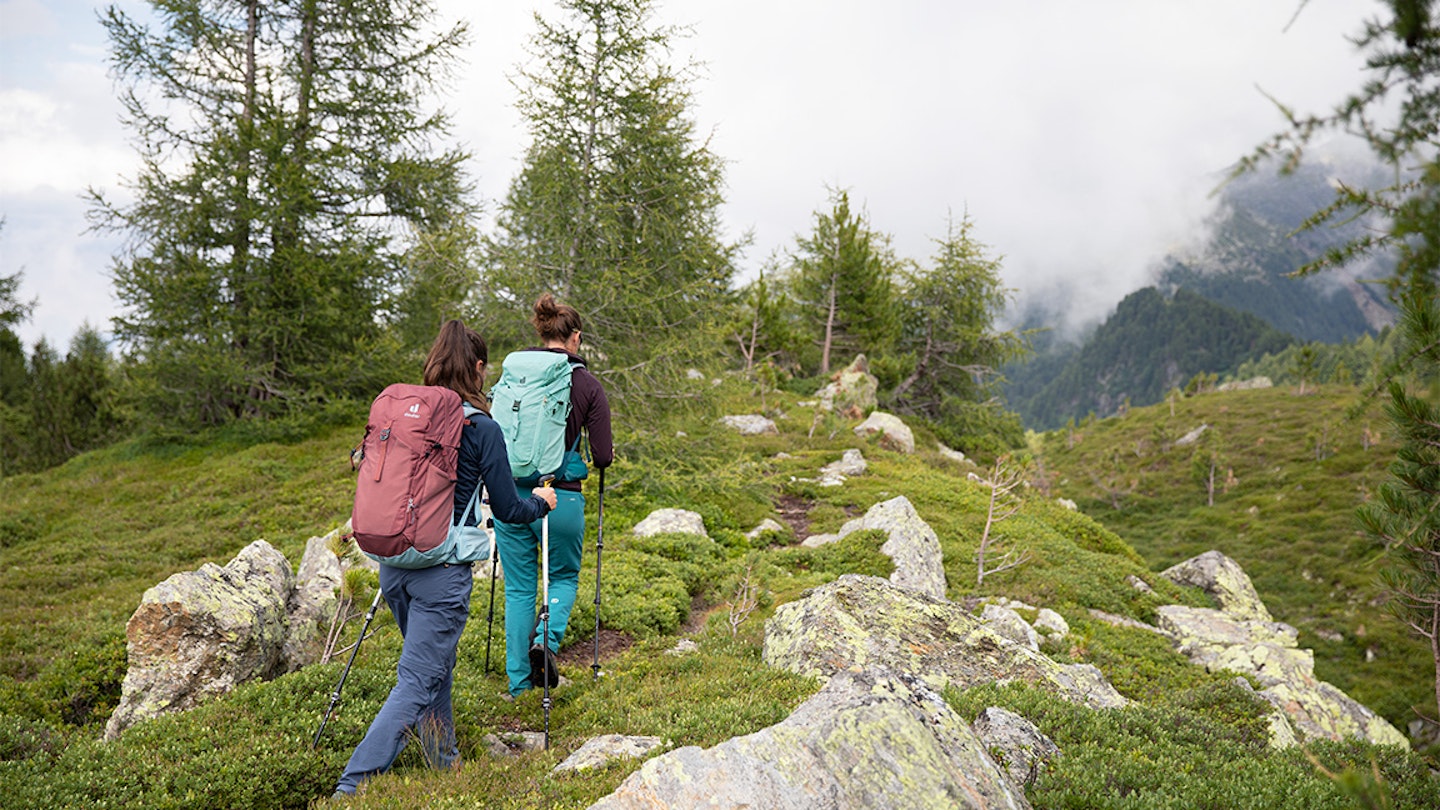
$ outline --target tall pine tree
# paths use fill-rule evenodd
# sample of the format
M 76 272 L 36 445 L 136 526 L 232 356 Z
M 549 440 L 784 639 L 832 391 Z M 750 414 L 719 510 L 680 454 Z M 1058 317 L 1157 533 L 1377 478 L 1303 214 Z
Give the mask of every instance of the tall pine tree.
M 233 417 L 281 413 L 332 393 L 366 393 L 394 371 L 377 358 L 357 359 L 378 345 L 387 319 L 398 314 L 392 295 L 403 288 L 407 251 L 422 238 L 471 228 L 460 150 L 434 151 L 431 141 L 447 132 L 447 118 L 429 111 L 428 93 L 465 37 L 463 25 L 432 34 L 429 0 L 153 0 L 154 29 L 111 5 L 101 17 L 111 39 L 113 70 L 125 88 L 122 98 L 142 161 L 131 202 L 114 203 L 93 192 L 96 224 L 128 234 L 128 248 L 115 265 L 116 291 L 124 312 L 114 322 L 116 335 L 137 365 L 138 390 L 148 409 L 172 425 L 218 423 Z
M 688 70 L 675 70 L 663 60 L 679 30 L 655 24 L 650 0 L 560 0 L 558 20 L 536 17 L 538 31 L 530 45 L 536 64 L 522 75 L 520 107 L 532 137 L 523 165 L 504 199 L 487 252 L 484 315 L 486 333 L 507 344 L 534 340 L 523 326 L 535 299 L 546 290 L 581 311 L 588 358 L 617 393 L 655 391 L 680 368 L 716 357 L 726 339 L 722 327 L 736 246 L 723 240 L 719 218 L 723 183 L 722 162 L 696 134 L 689 110 Z

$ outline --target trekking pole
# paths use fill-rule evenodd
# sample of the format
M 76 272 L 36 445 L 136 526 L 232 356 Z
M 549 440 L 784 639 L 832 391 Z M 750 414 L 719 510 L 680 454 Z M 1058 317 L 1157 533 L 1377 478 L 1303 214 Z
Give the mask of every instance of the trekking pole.
M 549 537 L 548 519 L 549 515 L 548 511 L 542 519 L 542 558 L 541 562 L 543 607 L 541 613 L 542 637 L 541 641 L 543 666 L 543 690 L 542 705 L 544 716 L 544 749 L 548 751 L 550 740 L 550 724 L 551 702 L 550 690 L 551 654 L 549 646 L 550 620 L 550 601 L 548 593 Z M 554 479 L 554 475 L 546 475 L 541 480 L 542 487 L 551 487 Z
M 339 680 L 332 694 L 330 703 L 312 741 L 312 750 L 317 749 L 320 738 L 329 719 L 340 699 L 341 691 L 350 671 L 361 643 L 364 639 L 382 598 L 382 592 L 378 587 L 375 596 L 364 618 L 364 623 Z
M 599 472 L 599 484 L 596 551 L 597 555 L 596 566 L 596 591 L 594 600 L 595 614 L 594 647 L 594 657 L 592 665 L 592 677 L 597 680 L 602 674 L 599 661 L 600 643 L 601 583 L 601 561 L 603 550 L 603 503 L 605 467 L 600 467 Z
M 494 607 L 496 576 L 498 561 L 498 546 L 492 543 L 492 572 L 490 586 L 489 608 L 487 614 L 487 639 L 484 672 L 490 674 L 491 645 L 493 633 Z

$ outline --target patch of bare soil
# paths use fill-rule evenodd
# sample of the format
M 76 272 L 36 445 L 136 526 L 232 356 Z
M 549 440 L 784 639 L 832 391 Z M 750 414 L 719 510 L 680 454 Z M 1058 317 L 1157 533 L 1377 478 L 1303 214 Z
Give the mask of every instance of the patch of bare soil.
M 808 536 L 810 521 L 808 515 L 813 503 L 807 500 L 793 495 L 784 494 L 780 497 L 778 508 L 780 519 L 792 528 L 796 539 L 802 539 Z

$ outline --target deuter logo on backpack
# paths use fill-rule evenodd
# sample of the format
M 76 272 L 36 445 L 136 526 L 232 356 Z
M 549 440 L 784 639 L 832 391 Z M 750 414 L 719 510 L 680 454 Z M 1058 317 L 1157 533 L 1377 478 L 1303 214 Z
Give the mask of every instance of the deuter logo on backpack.
M 503 359 L 501 376 L 491 391 L 492 415 L 503 431 L 513 477 L 522 485 L 531 485 L 545 475 L 554 473 L 559 481 L 572 481 L 584 478 L 588 472 L 581 460 L 578 466 L 567 462 L 567 454 L 564 442 L 567 419 L 571 410 L 571 382 L 573 370 L 584 365 L 559 352 L 526 350 L 510 353 Z

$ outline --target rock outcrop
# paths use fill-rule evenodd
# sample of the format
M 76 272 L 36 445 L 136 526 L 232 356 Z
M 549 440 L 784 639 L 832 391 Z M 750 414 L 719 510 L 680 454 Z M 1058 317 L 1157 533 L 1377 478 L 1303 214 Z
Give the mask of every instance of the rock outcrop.
M 592 810 L 622 810 L 660 808 L 742 807 L 805 810 L 924 810 L 928 808 L 1029 808 L 1023 793 L 989 757 L 982 743 L 942 698 L 917 678 L 876 668 L 860 672 L 841 672 L 781 723 L 753 734 L 734 738 L 711 748 L 684 747 L 649 760 L 610 795 L 591 805 Z
M 1378 744 L 1410 745 L 1404 735 L 1390 723 L 1336 687 L 1315 677 L 1313 651 L 1297 647 L 1298 632 L 1290 625 L 1273 621 L 1245 572 L 1233 560 L 1214 550 L 1167 569 L 1162 575 L 1174 581 L 1201 588 L 1215 598 L 1221 610 L 1172 605 L 1156 608 L 1158 629 L 1194 663 L 1213 672 L 1226 671 L 1248 676 L 1260 685 L 1259 694 L 1283 713 L 1300 740 L 1360 738 Z M 1273 742 L 1283 745 L 1288 730 L 1278 728 L 1272 720 Z
M 1212 550 L 1173 566 L 1161 572 L 1161 576 L 1177 584 L 1197 587 L 1213 597 L 1221 609 L 1233 617 L 1267 622 L 1274 621 L 1248 576 L 1236 562 L 1218 551 Z
M 889 580 L 898 587 L 909 589 L 937 599 L 944 599 L 946 595 L 946 583 L 941 550 L 938 537 L 933 530 L 918 514 L 908 499 L 903 496 L 872 505 L 863 517 L 846 522 L 834 538 L 838 539 L 857 531 L 876 530 L 886 533 L 887 539 L 879 550 L 892 559 L 895 567 Z
M 287 605 L 296 580 L 285 557 L 268 543 L 260 539 L 246 547 L 225 567 L 206 562 L 198 571 L 178 573 L 146 591 L 126 627 L 128 667 L 122 686 L 121 701 L 107 723 L 105 739 L 114 739 L 129 726 L 167 712 L 188 709 L 245 681 L 276 676 L 285 669 L 283 653 L 288 631 Z
M 997 634 L 957 604 L 899 588 L 880 578 L 851 574 L 814 589 L 802 599 L 779 606 L 766 624 L 762 655 L 764 662 L 799 674 L 827 678 L 845 670 L 881 665 L 923 679 L 935 690 L 951 684 L 961 689 L 998 681 L 1024 681 L 1070 701 L 1097 708 L 1111 708 L 1129 704 L 1093 666 L 1080 664 L 1062 665 L 1037 652 Z

